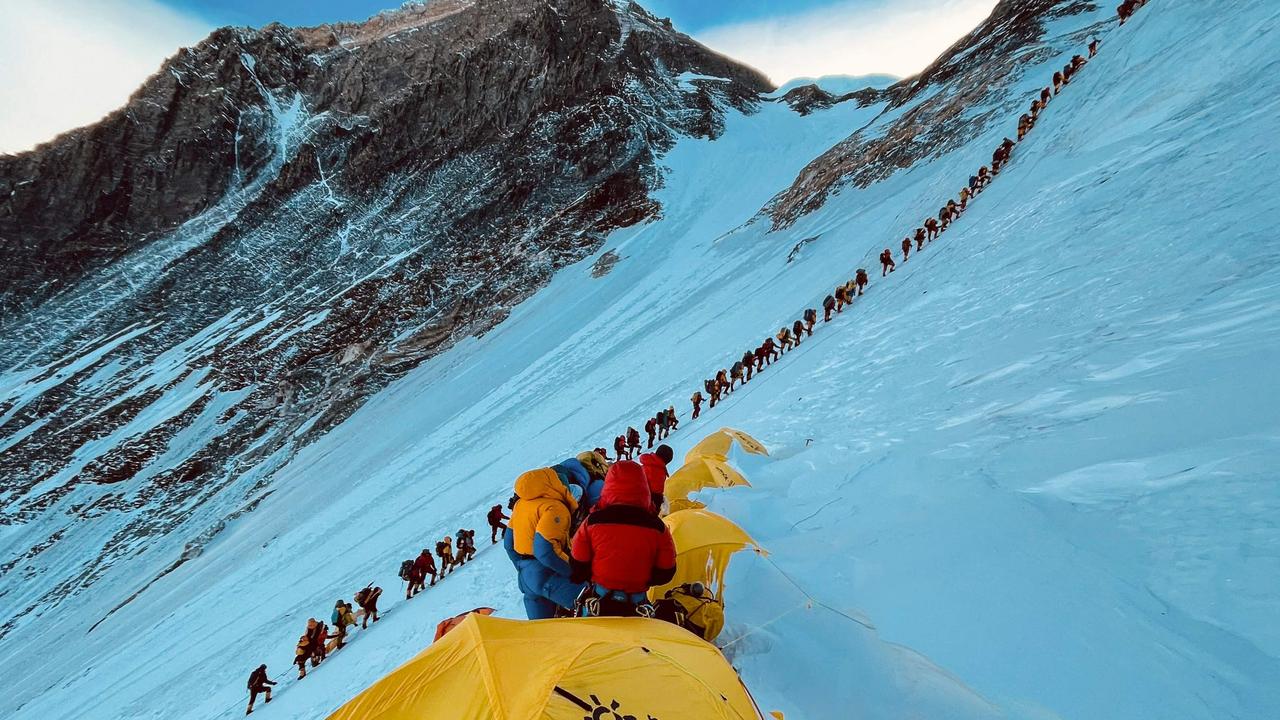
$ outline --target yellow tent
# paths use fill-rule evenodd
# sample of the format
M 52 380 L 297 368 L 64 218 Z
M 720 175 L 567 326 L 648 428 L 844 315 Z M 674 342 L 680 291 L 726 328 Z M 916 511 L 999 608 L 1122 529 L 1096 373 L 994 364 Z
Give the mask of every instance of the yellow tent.
M 768 452 L 764 445 L 745 432 L 731 428 L 725 427 L 709 435 L 693 447 L 686 455 L 685 459 L 687 464 L 699 457 L 706 456 L 717 458 L 724 460 L 728 456 L 732 443 L 736 440 L 741 448 L 748 453 L 767 456 Z
M 651 599 L 660 599 L 670 588 L 691 582 L 701 582 L 709 589 L 717 600 L 723 601 L 724 578 L 731 555 L 749 547 L 762 554 L 764 550 L 741 528 L 727 518 L 705 509 L 687 509 L 671 513 L 663 519 L 672 533 L 677 552 L 677 569 L 673 580 L 666 585 L 650 590 Z
M 705 508 L 706 504 L 699 501 L 686 498 L 670 498 L 667 506 L 668 510 L 667 515 L 672 514 L 679 511 L 689 509 L 698 509 Z
M 673 503 L 677 500 L 686 500 L 689 493 L 708 487 L 750 486 L 750 484 L 742 474 L 728 464 L 724 458 L 702 456 L 689 461 L 668 478 L 665 487 L 665 495 Z
M 645 618 L 607 618 L 522 621 L 472 615 L 433 645 L 346 703 L 328 720 L 577 720 L 629 716 L 659 720 L 694 718 L 713 720 L 759 720 L 762 716 L 732 667 L 715 647 L 673 624 Z

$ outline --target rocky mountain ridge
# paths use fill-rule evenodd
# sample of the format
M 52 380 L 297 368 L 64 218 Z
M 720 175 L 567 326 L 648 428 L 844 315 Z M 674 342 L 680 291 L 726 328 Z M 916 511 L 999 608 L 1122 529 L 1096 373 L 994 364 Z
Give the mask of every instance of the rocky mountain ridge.
M 0 523 L 20 528 L 6 547 L 3 570 L 28 578 L 41 574 L 69 544 L 88 550 L 62 582 L 43 590 L 6 583 L 0 593 L 16 609 L 3 628 L 91 585 L 98 574 L 162 534 L 181 533 L 192 555 L 228 521 L 261 500 L 272 468 L 354 411 L 372 393 L 453 343 L 489 329 L 562 267 L 592 254 L 609 232 L 660 213 L 648 192 L 662 182 L 657 158 L 681 136 L 715 137 L 728 110 L 748 111 L 769 85 L 763 77 L 704 48 L 634 4 L 586 0 L 511 3 L 500 0 L 451 0 L 377 16 L 368 22 L 296 30 L 276 24 L 259 30 L 225 28 L 170 59 L 122 109 L 96 125 L 69 133 L 29 153 L 0 159 L 0 257 L 4 335 L 0 400 Z
M 170 59 L 118 113 L 22 155 L 0 157 L 0 446 L 0 523 L 9 527 L 0 551 L 0 595 L 13 609 L 0 634 L 82 592 L 108 571 L 153 579 L 173 570 L 271 492 L 271 474 L 390 383 L 458 342 L 489 331 L 561 269 L 597 253 L 611 231 L 658 217 L 663 210 L 650 194 L 663 183 L 662 157 L 682 138 L 716 138 L 728 113 L 753 112 L 762 102 L 782 101 L 802 115 L 855 101 L 876 118 L 816 159 L 757 216 L 783 229 L 845 187 L 875 183 L 923 159 L 949 152 L 1030 100 L 1006 92 L 1021 62 L 1080 39 L 1047 34 L 1053 19 L 1093 7 L 1078 0 L 1003 1 L 990 18 L 916 78 L 838 96 L 809 84 L 772 99 L 766 78 L 705 48 L 633 3 L 617 0 L 442 0 L 350 24 L 303 28 L 224 29 Z M 602 279 L 625 257 L 608 252 L 586 271 Z M 163 536 L 185 547 L 177 556 L 154 541 Z

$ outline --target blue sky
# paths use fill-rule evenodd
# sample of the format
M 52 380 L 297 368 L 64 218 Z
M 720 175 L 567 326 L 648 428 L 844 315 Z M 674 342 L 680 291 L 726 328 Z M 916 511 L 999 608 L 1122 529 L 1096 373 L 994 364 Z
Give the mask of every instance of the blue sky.
M 361 20 L 381 10 L 398 6 L 397 0 L 169 0 L 168 4 L 207 19 L 214 24 L 264 25 L 274 20 L 293 25 L 313 25 L 340 20 Z M 835 0 L 642 0 L 641 4 L 659 16 L 669 17 L 683 30 L 691 33 L 726 24 L 796 13 L 809 9 L 840 4 Z M 871 1 L 863 5 L 875 5 Z
M 180 47 L 195 45 L 221 24 L 262 26 L 277 20 L 293 26 L 362 20 L 382 9 L 398 7 L 401 0 L 0 0 L 0 152 L 20 152 L 63 131 L 94 122 L 125 103 L 131 93 Z M 987 16 L 997 0 L 641 0 L 641 4 L 712 48 L 762 71 L 779 85 L 799 76 L 883 74 L 906 76 L 918 71 Z

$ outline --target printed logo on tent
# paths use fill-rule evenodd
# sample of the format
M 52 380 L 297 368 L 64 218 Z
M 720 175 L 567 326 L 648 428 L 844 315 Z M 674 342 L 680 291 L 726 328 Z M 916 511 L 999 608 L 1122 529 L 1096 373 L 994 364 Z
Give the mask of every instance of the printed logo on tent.
M 592 706 L 587 709 L 592 714 L 584 716 L 583 720 L 640 720 L 636 715 L 621 715 L 621 704 L 615 699 L 610 701 L 607 707 L 596 695 L 590 695 Z M 646 714 L 644 720 L 660 720 L 646 713 Z

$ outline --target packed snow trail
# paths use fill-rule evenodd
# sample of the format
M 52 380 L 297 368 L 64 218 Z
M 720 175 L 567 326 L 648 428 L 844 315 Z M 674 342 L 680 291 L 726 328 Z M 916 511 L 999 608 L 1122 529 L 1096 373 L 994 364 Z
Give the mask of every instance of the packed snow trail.
M 1264 718 L 1280 716 L 1280 649 L 1275 467 L 1280 460 L 1280 426 L 1274 410 L 1280 348 L 1280 258 L 1257 218 L 1275 217 L 1275 147 L 1256 138 L 1280 137 L 1280 75 L 1275 74 L 1277 8 L 1256 0 L 1222 9 L 1172 1 L 1147 6 L 1114 35 L 1018 150 L 1019 158 L 943 242 L 863 298 L 857 321 L 820 337 L 705 424 L 739 426 L 762 437 L 774 455 L 747 466 L 752 492 L 705 493 L 713 509 L 739 522 L 815 598 L 876 628 L 872 631 L 820 607 L 795 611 L 734 645 L 733 660 L 762 706 L 798 718 Z M 484 338 L 470 340 L 399 381 L 281 470 L 270 498 L 231 525 L 212 545 L 85 636 L 101 607 L 64 612 L 0 647 L 0 667 L 12 681 L 3 711 L 19 717 L 231 717 L 250 669 L 263 659 L 278 673 L 305 618 L 377 575 L 388 577 L 409 549 L 478 518 L 520 471 L 572 455 L 690 384 L 684 369 L 711 365 L 712 348 L 743 347 L 831 282 L 833 270 L 867 263 L 862 236 L 884 237 L 932 204 L 938 183 L 980 163 L 1008 126 L 864 189 L 849 188 L 788 230 L 771 234 L 758 222 L 727 234 L 856 121 L 860 110 L 840 106 L 802 119 L 778 106 L 731 119 L 721 140 L 683 142 L 668 155 L 663 220 L 616 234 L 606 246 L 624 257 L 605 279 L 590 278 L 591 259 L 565 271 Z M 254 717 L 319 718 L 426 646 L 437 620 L 483 603 L 515 618 L 521 610 L 507 558 L 485 552 L 465 578 L 396 613 Z M 761 560 L 735 564 L 728 585 L 730 628 L 744 634 L 804 601 L 803 594 Z M 137 588 L 118 581 L 96 587 L 104 607 Z M 1056 20 L 1050 36 L 1076 32 L 1101 15 Z M 1062 58 L 1026 70 L 1028 92 Z M 816 237 L 790 264 L 784 258 L 799 240 Z

